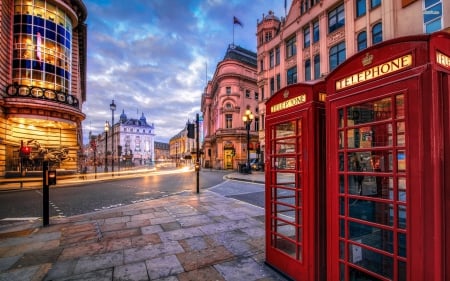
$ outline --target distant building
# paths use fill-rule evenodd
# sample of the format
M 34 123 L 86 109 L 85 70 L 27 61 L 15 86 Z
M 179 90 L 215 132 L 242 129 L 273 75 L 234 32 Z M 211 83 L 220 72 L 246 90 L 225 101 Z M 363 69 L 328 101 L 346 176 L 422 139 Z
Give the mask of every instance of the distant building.
M 156 141 L 154 142 L 155 156 L 155 161 L 162 161 L 170 159 L 170 148 L 169 143 L 158 142 Z
M 169 140 L 170 154 L 170 158 L 175 161 L 176 165 L 183 164 L 192 163 L 193 155 L 196 151 L 195 146 L 195 139 L 188 138 L 188 132 L 187 127 L 190 122 L 188 121 L 183 129 Z
M 203 146 L 204 157 L 203 166 L 218 169 L 238 169 L 238 165 L 247 161 L 247 151 L 249 148 L 252 158 L 258 158 L 257 151 L 259 124 L 258 102 L 260 99 L 257 83 L 257 72 L 256 53 L 250 51 L 235 45 L 229 45 L 224 58 L 217 66 L 213 78 L 208 83 L 202 96 L 201 109 L 203 116 L 203 133 L 204 137 Z M 250 132 L 250 147 L 247 147 L 247 133 L 245 125 L 242 118 L 248 108 L 255 117 L 251 125 Z

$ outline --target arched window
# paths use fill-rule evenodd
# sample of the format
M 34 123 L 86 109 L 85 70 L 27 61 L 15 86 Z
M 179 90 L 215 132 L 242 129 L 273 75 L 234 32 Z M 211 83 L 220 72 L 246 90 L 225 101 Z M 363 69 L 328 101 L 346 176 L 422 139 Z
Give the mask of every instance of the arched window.
M 372 43 L 375 44 L 382 42 L 382 24 L 380 23 L 378 23 L 374 25 L 372 29 Z
M 359 33 L 357 37 L 357 50 L 360 51 L 365 49 L 366 47 L 367 49 L 367 35 L 366 31 L 363 31 Z

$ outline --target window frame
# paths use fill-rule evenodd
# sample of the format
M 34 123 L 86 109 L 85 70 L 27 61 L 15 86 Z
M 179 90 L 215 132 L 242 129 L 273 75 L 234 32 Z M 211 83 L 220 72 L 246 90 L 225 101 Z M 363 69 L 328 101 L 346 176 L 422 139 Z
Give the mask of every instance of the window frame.
M 287 59 L 292 57 L 296 55 L 297 54 L 296 49 L 296 37 L 297 36 L 293 35 L 285 41 L 286 49 L 286 57 Z
M 346 57 L 346 48 L 345 41 L 343 41 L 341 42 L 336 44 L 329 48 L 329 63 L 330 71 L 332 71 L 333 70 L 343 62 L 345 61 Z M 335 57 L 336 64 L 334 65 L 332 62 L 332 57 Z M 341 56 L 343 53 L 343 57 Z
M 286 80 L 286 85 L 289 85 L 297 83 L 297 78 L 298 70 L 297 72 L 297 67 L 296 65 L 286 70 L 287 79 Z
M 372 34 L 372 45 L 374 45 L 378 43 L 383 42 L 383 40 L 382 23 L 380 22 L 377 23 L 372 26 L 371 36 Z M 375 29 L 377 28 L 380 27 L 379 31 L 376 32 Z M 377 38 L 380 37 L 379 39 Z
M 340 4 L 339 6 L 328 12 L 328 32 L 331 33 L 344 26 L 345 24 L 345 9 L 344 4 Z
M 363 31 L 359 32 L 357 36 L 357 50 L 358 52 L 363 50 L 367 48 L 367 33 L 364 29 Z M 364 39 L 363 39 L 360 37 L 364 35 Z M 364 45 L 364 47 L 361 46 Z

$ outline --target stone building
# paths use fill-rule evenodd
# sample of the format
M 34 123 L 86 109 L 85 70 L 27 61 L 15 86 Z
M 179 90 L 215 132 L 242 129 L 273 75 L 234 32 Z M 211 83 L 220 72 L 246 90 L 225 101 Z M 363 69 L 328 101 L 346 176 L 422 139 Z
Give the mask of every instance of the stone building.
M 283 87 L 300 82 L 318 79 L 325 76 L 352 55 L 371 46 L 386 40 L 404 36 L 427 33 L 450 28 L 450 2 L 441 0 L 427 1 L 407 0 L 399 1 L 365 0 L 346 1 L 326 0 L 293 0 L 286 16 L 281 18 L 270 11 L 257 24 L 257 57 L 258 63 L 257 80 L 260 96 L 259 111 L 261 123 L 259 134 L 262 154 L 265 149 L 264 119 L 266 114 L 265 103 L 268 98 Z
M 253 158 L 258 158 L 257 151 L 259 124 L 258 102 L 260 98 L 257 83 L 257 75 L 256 54 L 239 46 L 229 45 L 223 60 L 218 63 L 213 78 L 208 83 L 202 96 L 201 109 L 203 116 L 203 133 L 204 137 L 203 146 L 204 157 L 203 166 L 218 169 L 239 169 L 239 164 L 246 163 L 248 155 Z M 245 114 L 246 110 L 250 110 L 255 118 L 250 127 L 250 146 L 247 148 L 247 130 L 242 118 Z
M 0 40 L 2 47 L 0 51 L 0 130 L 0 176 L 16 176 L 18 171 L 25 175 L 41 169 L 43 160 L 48 159 L 51 167 L 69 171 L 76 171 L 82 143 L 81 122 L 86 118 L 82 111 L 82 104 L 86 99 L 86 25 L 87 9 L 81 0 L 38 1 L 20 0 L 2 0 L 0 7 Z

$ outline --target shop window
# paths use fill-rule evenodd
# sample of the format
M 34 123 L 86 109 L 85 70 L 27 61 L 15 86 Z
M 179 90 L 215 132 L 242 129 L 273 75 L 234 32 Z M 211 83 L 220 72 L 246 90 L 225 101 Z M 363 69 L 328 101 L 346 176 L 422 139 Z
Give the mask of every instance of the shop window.
M 367 35 L 366 31 L 361 31 L 357 36 L 357 50 L 359 51 L 363 50 L 367 48 Z
M 295 55 L 296 55 L 296 37 L 294 36 L 292 37 L 286 41 L 286 58 L 289 58 Z
M 303 47 L 306 48 L 308 48 L 310 45 L 310 27 L 308 26 L 303 29 L 304 41 Z
M 344 26 L 345 22 L 345 16 L 344 5 L 342 4 L 337 7 L 328 13 L 328 25 L 329 33 L 330 33 Z
M 382 24 L 380 23 L 376 24 L 375 24 L 372 29 L 372 43 L 375 44 L 382 42 Z
M 297 83 L 297 67 L 295 66 L 287 70 L 287 85 L 289 85 Z
M 314 58 L 314 79 L 319 79 L 321 77 L 320 66 L 320 55 L 315 55 Z
M 345 51 L 345 42 L 342 42 L 330 48 L 329 60 L 330 70 L 331 71 L 335 69 L 338 65 L 345 61 L 346 57 Z
M 360 17 L 366 14 L 366 0 L 356 0 L 356 16 L 359 17 Z
M 311 79 L 311 62 L 309 59 L 305 61 L 305 81 L 310 81 Z

